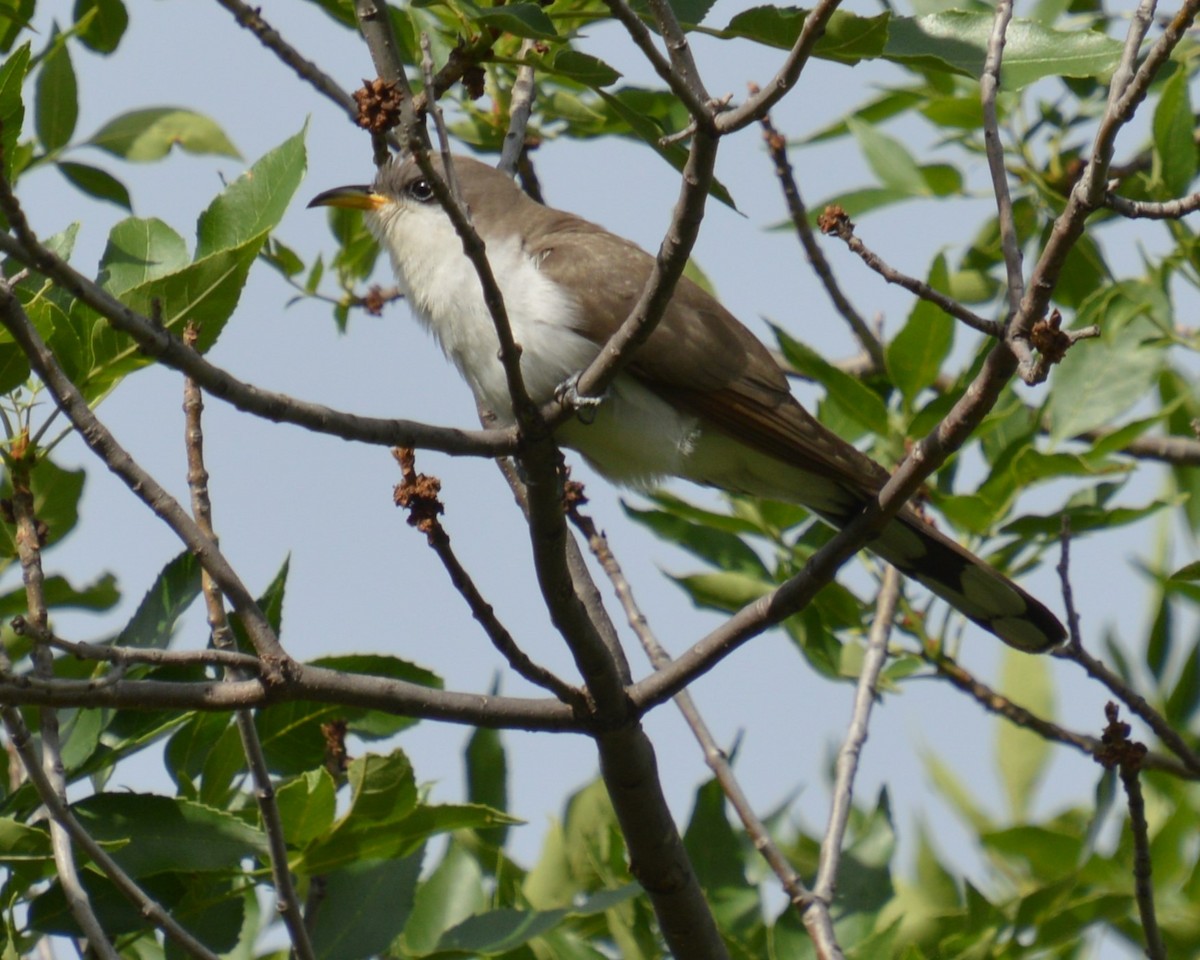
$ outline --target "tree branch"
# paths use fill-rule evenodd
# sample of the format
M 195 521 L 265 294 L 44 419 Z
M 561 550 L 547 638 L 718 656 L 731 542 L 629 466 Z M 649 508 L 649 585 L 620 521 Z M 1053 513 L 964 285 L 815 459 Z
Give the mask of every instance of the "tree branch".
M 14 439 L 10 457 L 6 457 L 13 489 L 12 510 L 16 528 L 14 538 L 22 571 L 29 621 L 44 630 L 48 620 L 41 555 L 41 533 L 34 509 L 34 498 L 31 487 L 31 470 L 36 452 L 29 447 L 28 435 L 24 434 Z M 50 839 L 59 881 L 69 909 L 91 948 L 104 960 L 118 960 L 118 954 L 107 937 L 80 879 L 70 837 L 64 825 L 52 815 L 49 824 Z M 57 712 L 53 707 L 46 706 L 39 709 L 39 727 L 41 738 L 41 766 L 46 786 L 63 806 L 67 803 L 66 785 Z M 31 654 L 36 675 L 43 680 L 53 680 L 53 656 L 49 649 L 35 641 Z M 10 740 L 15 741 L 23 735 L 28 738 L 20 715 L 10 716 L 6 711 L 4 718 Z
M 775 128 L 768 114 L 763 116 L 761 122 L 768 151 L 775 165 L 775 173 L 780 183 L 793 225 L 811 266 L 824 287 L 836 310 L 846 321 L 862 347 L 875 371 L 883 371 L 886 365 L 884 350 L 880 340 L 844 294 L 838 283 L 809 222 L 808 211 L 800 194 L 787 153 L 787 141 Z M 758 92 L 758 88 L 752 85 L 751 94 Z
M 288 932 L 295 960 L 316 960 L 316 955 L 305 926 L 299 899 L 289 870 L 287 844 L 273 784 L 251 710 L 241 710 L 236 713 L 235 720 L 242 746 L 255 788 L 255 795 L 262 823 L 268 842 L 268 857 L 276 894 L 276 908 Z M 185 445 L 188 468 L 187 478 L 193 514 L 200 530 L 216 543 L 208 485 L 209 474 L 205 465 L 203 451 L 202 394 L 194 379 L 184 378 Z M 201 574 L 201 586 L 206 605 L 212 645 L 227 652 L 236 652 L 234 639 L 219 589 L 209 573 L 204 569 Z M 225 681 L 236 681 L 246 678 L 240 667 L 228 665 L 225 669 Z M 184 334 L 184 343 L 190 347 L 194 346 L 197 334 L 195 326 L 189 323 Z

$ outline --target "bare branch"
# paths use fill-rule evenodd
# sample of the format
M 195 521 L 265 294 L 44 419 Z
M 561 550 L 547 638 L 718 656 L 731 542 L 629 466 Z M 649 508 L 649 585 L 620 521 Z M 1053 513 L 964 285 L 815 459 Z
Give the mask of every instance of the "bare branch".
M 986 710 L 1004 718 L 1015 725 L 1031 731 L 1049 741 L 1063 744 L 1095 758 L 1104 746 L 1098 738 L 1068 730 L 1035 714 L 1014 702 L 979 680 L 951 658 L 943 654 L 934 654 L 924 648 L 921 652 L 922 658 L 937 671 L 937 676 L 947 681 L 956 688 L 970 696 Z M 1145 768 L 1154 769 L 1185 780 L 1200 780 L 1200 771 L 1192 771 L 1170 757 L 1149 752 L 1142 761 Z
M 718 115 L 715 119 L 716 131 L 721 134 L 731 133 L 763 118 L 777 102 L 795 86 L 817 42 L 825 30 L 827 23 L 840 4 L 841 0 L 820 0 L 808 13 L 797 39 L 782 66 L 773 78 L 763 86 L 763 90 L 738 107 Z
M 277 703 L 307 701 L 369 708 L 395 715 L 491 728 L 585 732 L 588 724 L 575 718 L 568 707 L 553 699 L 538 700 L 446 691 L 390 678 L 348 673 L 296 663 L 293 674 L 274 685 L 257 678 L 231 682 L 221 681 L 179 682 L 155 680 L 80 681 L 60 679 L 41 681 L 33 677 L 0 674 L 0 702 L 14 704 L 141 709 L 182 709 L 218 712 L 263 707 Z
M 412 449 L 397 449 L 392 452 L 401 468 L 402 479 L 395 492 L 395 502 L 409 513 L 408 523 L 424 533 L 430 546 L 443 564 L 452 584 L 466 602 L 473 616 L 496 649 L 516 672 L 530 682 L 551 692 L 561 701 L 570 706 L 583 718 L 591 709 L 584 693 L 533 661 L 520 647 L 479 591 L 473 579 L 459 561 L 450 544 L 450 539 L 438 517 L 444 510 L 438 496 L 440 482 L 435 478 L 416 473 L 414 455 Z
M 1077 663 L 1094 679 L 1098 680 L 1123 702 L 1134 713 L 1143 719 L 1160 739 L 1181 761 L 1192 774 L 1200 776 L 1200 754 L 1190 748 L 1182 736 L 1174 730 L 1167 720 L 1118 675 L 1106 667 L 1101 661 L 1089 654 L 1083 645 L 1078 616 L 1075 608 L 1069 573 L 1069 558 L 1070 532 L 1064 517 L 1064 529 L 1062 539 L 1062 555 L 1058 568 L 1067 612 L 1069 641 L 1062 649 L 1054 651 L 1053 655 Z
M 769 115 L 764 115 L 761 122 L 768 151 L 774 162 L 776 175 L 780 183 L 789 212 L 798 237 L 814 272 L 823 285 L 836 310 L 844 318 L 861 345 L 875 371 L 882 371 L 885 367 L 884 351 L 881 342 L 842 291 L 822 250 L 808 218 L 808 211 L 801 197 L 788 156 L 786 139 L 775 129 Z M 751 86 L 751 94 L 758 93 L 758 87 Z
M 516 176 L 518 165 L 526 146 L 526 133 L 536 91 L 534 68 L 525 63 L 518 67 L 509 98 L 509 123 L 505 134 L 499 162 L 497 168 L 512 177 Z M 534 48 L 534 42 L 526 38 L 521 45 L 517 58 L 522 59 Z
M 1134 844 L 1133 867 L 1135 894 L 1147 946 L 1146 955 L 1152 960 L 1166 960 L 1167 954 L 1157 921 L 1153 895 L 1152 863 L 1144 800 L 1140 784 L 1140 772 L 1146 752 L 1145 745 L 1130 739 L 1131 726 L 1119 720 L 1119 709 L 1116 703 L 1110 701 L 1106 706 L 1105 711 L 1108 722 L 1102 737 L 1104 748 L 1097 756 L 1097 760 L 1108 769 L 1117 768 L 1126 793 L 1130 816 L 1130 826 Z
M 1105 195 L 1105 205 L 1127 218 L 1163 219 L 1178 219 L 1200 210 L 1200 191 L 1185 197 L 1163 202 L 1155 202 L 1131 200 L 1110 192 Z
M 1004 326 L 996 321 L 985 319 L 951 298 L 939 292 L 924 282 L 895 270 L 862 242 L 855 233 L 855 226 L 843 208 L 834 205 L 824 209 L 817 223 L 824 234 L 836 236 L 847 244 L 848 248 L 862 259 L 864 263 L 888 282 L 899 285 L 917 296 L 934 304 L 946 313 L 978 331 L 992 337 L 1003 336 Z
M 1016 228 L 996 109 L 996 99 L 1001 83 L 1001 65 L 1007 29 L 1013 13 L 1012 0 L 999 0 L 990 32 L 980 85 L 985 149 L 996 201 L 1001 244 L 1006 268 L 1009 315 L 1015 314 L 1024 294 L 1022 259 Z
M 240 709 L 236 715 L 236 723 L 249 770 L 255 786 L 255 795 L 268 844 L 268 856 L 276 894 L 276 909 L 284 921 L 296 960 L 316 960 L 316 955 L 303 919 L 300 902 L 289 870 L 287 844 L 271 778 L 252 712 Z M 212 509 L 208 486 L 208 473 L 203 456 L 202 393 L 194 380 L 186 378 L 184 384 L 185 442 L 188 468 L 187 477 L 194 517 L 199 528 L 215 543 L 217 539 L 212 521 Z M 237 652 L 220 591 L 209 573 L 202 570 L 201 585 L 206 605 L 213 646 L 228 652 Z M 244 680 L 245 673 L 237 666 L 226 666 L 226 681 Z M 185 345 L 194 347 L 197 334 L 195 326 L 189 323 L 184 335 Z
M 832 903 L 840 863 L 841 849 L 852 808 L 853 786 L 861 750 L 867 738 L 871 711 L 877 694 L 878 679 L 887 660 L 887 647 L 900 595 L 902 579 L 896 568 L 887 565 L 877 599 L 875 612 L 856 688 L 851 719 L 835 765 L 835 778 L 828 822 L 823 840 L 814 895 L 820 907 L 827 911 Z
M 22 617 L 16 617 L 10 623 L 17 635 L 29 635 L 37 642 L 59 649 L 79 659 L 105 661 L 124 667 L 135 664 L 166 665 L 209 665 L 235 667 L 254 673 L 261 671 L 262 664 L 256 656 L 232 651 L 210 649 L 186 651 L 128 647 L 123 646 L 71 641 L 60 638 L 48 629 L 40 628 Z
M 41 555 L 42 530 L 35 516 L 31 477 L 35 452 L 30 448 L 27 433 L 15 438 L 10 458 L 6 457 L 13 489 L 12 511 L 16 529 L 14 539 L 22 570 L 29 622 L 44 630 L 48 620 Z M 118 960 L 118 954 L 106 935 L 80 879 L 70 837 L 59 819 L 50 817 L 50 838 L 59 881 L 70 912 L 84 934 L 90 947 L 104 960 Z M 47 787 L 62 805 L 67 804 L 66 779 L 62 756 L 57 710 L 47 706 L 39 709 L 39 727 L 41 739 L 41 767 Z M 51 680 L 54 674 L 53 655 L 47 647 L 35 642 L 31 654 L 36 675 L 43 680 Z M 14 740 L 22 734 L 20 718 L 4 715 L 10 739 Z
M 233 15 L 239 25 L 248 30 L 257 38 L 299 77 L 339 107 L 353 123 L 357 121 L 358 110 L 353 99 L 332 77 L 325 73 L 313 62 L 305 58 L 274 29 L 262 16 L 261 8 L 252 7 L 241 0 L 215 0 Z
M 686 76 L 677 70 L 671 61 L 664 57 L 655 44 L 653 35 L 625 0 L 603 0 L 614 17 L 625 27 L 630 37 L 658 75 L 687 109 L 697 127 L 710 135 L 713 131 L 713 113 L 697 73 L 692 73 Z
M 670 223 L 645 286 L 628 318 L 605 344 L 593 362 L 580 376 L 577 382 L 578 392 L 584 396 L 600 396 L 612 382 L 637 348 L 647 340 L 665 313 L 679 279 L 682 275 L 698 234 L 712 180 L 718 141 L 699 130 L 693 138 L 678 197 Z

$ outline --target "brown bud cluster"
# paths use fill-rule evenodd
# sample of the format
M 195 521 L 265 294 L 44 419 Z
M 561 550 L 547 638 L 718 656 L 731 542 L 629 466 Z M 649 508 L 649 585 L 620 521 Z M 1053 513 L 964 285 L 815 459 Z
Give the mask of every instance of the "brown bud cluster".
M 1061 329 L 1062 315 L 1056 308 L 1048 317 L 1035 322 L 1030 332 L 1031 343 L 1050 364 L 1057 364 L 1063 359 L 1072 342 L 1070 335 Z
M 357 124 L 374 134 L 383 134 L 400 122 L 400 107 L 403 95 L 394 82 L 386 82 L 380 79 L 370 80 L 364 79 L 364 86 L 356 91 L 353 96 L 358 109 Z
M 439 499 L 440 481 L 436 477 L 415 473 L 415 451 L 411 448 L 396 448 L 392 452 L 402 470 L 402 480 L 394 489 L 394 503 L 408 512 L 407 522 L 425 534 L 432 542 L 442 531 L 437 517 L 445 510 Z
M 824 209 L 818 219 L 818 227 L 824 235 L 840 235 L 844 233 L 852 233 L 854 228 L 853 223 L 844 208 L 836 204 L 831 204 Z
M 1108 723 L 1101 737 L 1102 747 L 1096 752 L 1095 759 L 1107 768 L 1120 767 L 1124 770 L 1131 771 L 1139 770 L 1148 751 L 1144 744 L 1128 739 L 1132 729 L 1129 724 L 1119 720 L 1119 708 L 1115 702 L 1110 701 L 1106 704 L 1105 712 Z

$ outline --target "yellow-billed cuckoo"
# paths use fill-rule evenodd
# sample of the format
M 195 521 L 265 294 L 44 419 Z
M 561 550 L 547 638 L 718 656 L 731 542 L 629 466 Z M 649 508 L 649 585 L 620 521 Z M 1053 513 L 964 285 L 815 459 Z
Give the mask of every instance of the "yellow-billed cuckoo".
M 726 490 L 799 503 L 836 527 L 849 522 L 888 480 L 887 470 L 819 424 L 792 396 L 783 373 L 765 347 L 707 292 L 685 278 L 679 282 L 663 319 L 614 382 L 593 417 L 570 420 L 556 430 L 557 440 L 581 453 L 602 474 L 616 482 L 645 488 L 670 475 Z M 465 156 L 453 161 L 460 189 L 503 295 L 515 341 L 521 346 L 521 369 L 530 397 L 542 403 L 584 369 L 630 313 L 652 269 L 652 257 L 632 243 L 574 215 L 548 208 L 527 197 L 505 174 Z M 319 194 L 310 204 L 363 208 L 369 227 L 389 254 L 402 292 L 486 408 L 511 421 L 511 400 L 498 353 L 499 341 L 476 272 L 426 178 L 412 160 L 398 159 L 380 169 L 373 186 L 342 187 Z M 1062 624 L 1041 602 L 905 508 L 867 547 L 1012 646 L 1028 652 L 1044 652 L 1066 638 Z

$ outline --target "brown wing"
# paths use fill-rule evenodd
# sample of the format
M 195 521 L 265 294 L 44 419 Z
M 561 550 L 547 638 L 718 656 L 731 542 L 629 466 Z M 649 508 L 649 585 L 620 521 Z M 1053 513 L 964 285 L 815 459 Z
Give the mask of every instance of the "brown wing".
M 889 477 L 883 468 L 822 426 L 792 397 L 786 379 L 770 353 L 739 321 L 698 285 L 683 277 L 662 321 L 630 361 L 629 372 L 673 404 L 699 417 L 705 423 L 766 454 L 819 475 L 831 477 L 865 494 L 873 494 Z M 630 313 L 650 273 L 653 259 L 638 247 L 578 218 L 550 211 L 544 229 L 533 234 L 531 253 L 550 278 L 586 292 L 586 312 L 593 325 L 579 331 L 599 344 L 612 334 Z M 597 274 L 617 279 L 600 290 L 586 282 Z

